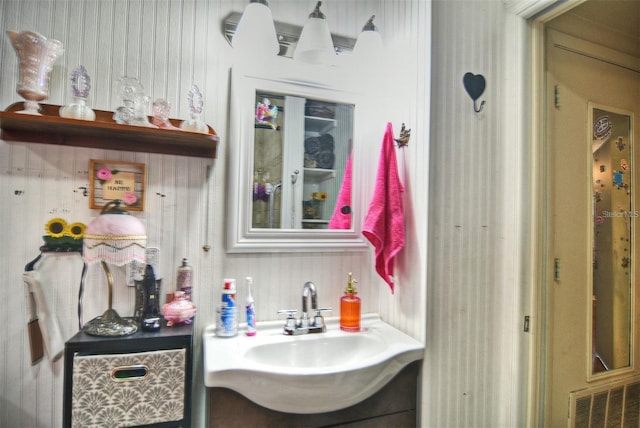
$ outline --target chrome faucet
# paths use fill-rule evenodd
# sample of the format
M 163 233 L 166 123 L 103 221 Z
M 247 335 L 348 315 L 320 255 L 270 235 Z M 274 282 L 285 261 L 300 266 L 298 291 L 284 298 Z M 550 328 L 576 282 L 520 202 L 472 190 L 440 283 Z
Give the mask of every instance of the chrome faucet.
M 302 327 L 304 328 L 309 326 L 308 304 L 309 294 L 311 297 L 311 306 L 313 310 L 318 310 L 317 301 L 317 291 L 314 283 L 309 281 L 304 284 L 303 288 L 302 297 L 302 316 L 300 322 Z
M 322 312 L 333 310 L 331 308 L 318 308 L 317 299 L 317 291 L 314 283 L 309 281 L 303 285 L 302 300 L 302 315 L 297 322 L 294 316 L 297 312 L 296 310 L 279 310 L 277 314 L 286 314 L 287 317 L 284 328 L 284 334 L 289 335 L 297 335 L 311 333 L 319 333 L 327 331 Z M 308 301 L 311 297 L 311 310 L 314 311 L 313 320 L 309 317 Z

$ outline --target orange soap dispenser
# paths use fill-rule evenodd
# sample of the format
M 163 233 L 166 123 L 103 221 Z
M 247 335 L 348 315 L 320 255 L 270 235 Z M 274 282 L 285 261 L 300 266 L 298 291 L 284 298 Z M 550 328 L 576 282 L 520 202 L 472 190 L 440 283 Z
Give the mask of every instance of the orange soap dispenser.
M 360 331 L 361 309 L 361 300 L 357 295 L 357 291 L 353 284 L 357 282 L 353 277 L 352 273 L 350 272 L 347 286 L 345 290 L 345 294 L 341 297 L 340 304 L 340 330 L 351 332 L 356 332 Z

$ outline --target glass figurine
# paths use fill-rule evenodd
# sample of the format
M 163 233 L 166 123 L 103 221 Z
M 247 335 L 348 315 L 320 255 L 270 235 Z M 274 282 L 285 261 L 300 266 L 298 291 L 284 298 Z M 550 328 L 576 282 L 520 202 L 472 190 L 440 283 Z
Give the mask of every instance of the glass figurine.
M 209 134 L 209 127 L 203 121 L 201 117 L 204 103 L 202 94 L 197 86 L 194 84 L 190 89 L 188 95 L 188 101 L 190 113 L 190 118 L 182 122 L 180 126 L 181 129 L 187 131 Z
M 163 99 L 156 99 L 152 105 L 153 115 L 152 119 L 152 123 L 162 129 L 179 130 L 179 128 L 171 124 L 169 120 L 171 105 L 167 100 Z
M 147 127 L 154 128 L 159 128 L 150 122 L 148 117 L 147 112 L 150 102 L 150 97 L 144 94 L 144 92 L 134 94 L 134 113 L 132 118 L 129 122 L 130 125 Z
M 120 124 L 128 124 L 134 115 L 135 101 L 135 94 L 138 92 L 142 92 L 142 86 L 135 77 L 133 78 L 124 76 L 118 79 L 119 89 L 120 96 L 122 100 L 122 105 L 115 110 L 113 117 L 114 121 Z
M 71 74 L 70 79 L 73 98 L 73 102 L 60 108 L 59 115 L 64 118 L 69 118 L 83 120 L 94 121 L 96 116 L 94 111 L 90 107 L 85 104 L 88 97 L 91 86 L 90 82 L 90 78 L 85 67 L 83 65 L 79 65 Z
M 114 121 L 120 124 L 124 124 L 156 128 L 156 126 L 150 123 L 146 114 L 147 109 L 150 101 L 150 97 L 146 96 L 144 92 L 144 88 L 140 82 L 135 78 L 124 76 L 118 80 L 119 86 L 119 90 L 122 101 L 122 105 L 115 110 L 113 117 Z

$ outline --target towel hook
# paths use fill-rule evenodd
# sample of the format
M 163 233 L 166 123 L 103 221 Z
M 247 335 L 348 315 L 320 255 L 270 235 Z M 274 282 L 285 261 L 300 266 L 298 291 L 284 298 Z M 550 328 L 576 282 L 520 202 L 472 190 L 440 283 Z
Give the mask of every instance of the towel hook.
M 408 146 L 408 144 L 410 137 L 411 129 L 406 129 L 405 124 L 406 123 L 402 123 L 402 125 L 399 138 L 393 140 L 397 141 L 396 142 L 399 149 L 400 148 Z
M 473 73 L 467 72 L 463 77 L 463 84 L 467 92 L 472 99 L 474 104 L 474 111 L 479 114 L 483 109 L 485 103 L 484 99 L 478 108 L 477 101 L 484 91 L 486 86 L 486 81 L 483 75 L 479 74 L 475 76 Z

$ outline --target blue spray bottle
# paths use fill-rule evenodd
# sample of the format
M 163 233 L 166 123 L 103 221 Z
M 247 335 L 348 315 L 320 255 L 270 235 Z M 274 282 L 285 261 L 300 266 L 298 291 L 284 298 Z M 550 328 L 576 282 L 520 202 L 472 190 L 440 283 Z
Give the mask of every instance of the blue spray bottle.
M 247 333 L 246 331 L 247 336 L 254 336 L 256 333 L 256 317 L 254 304 L 254 300 L 251 293 L 251 286 L 253 281 L 252 277 L 246 277 L 247 288 L 246 311 Z

